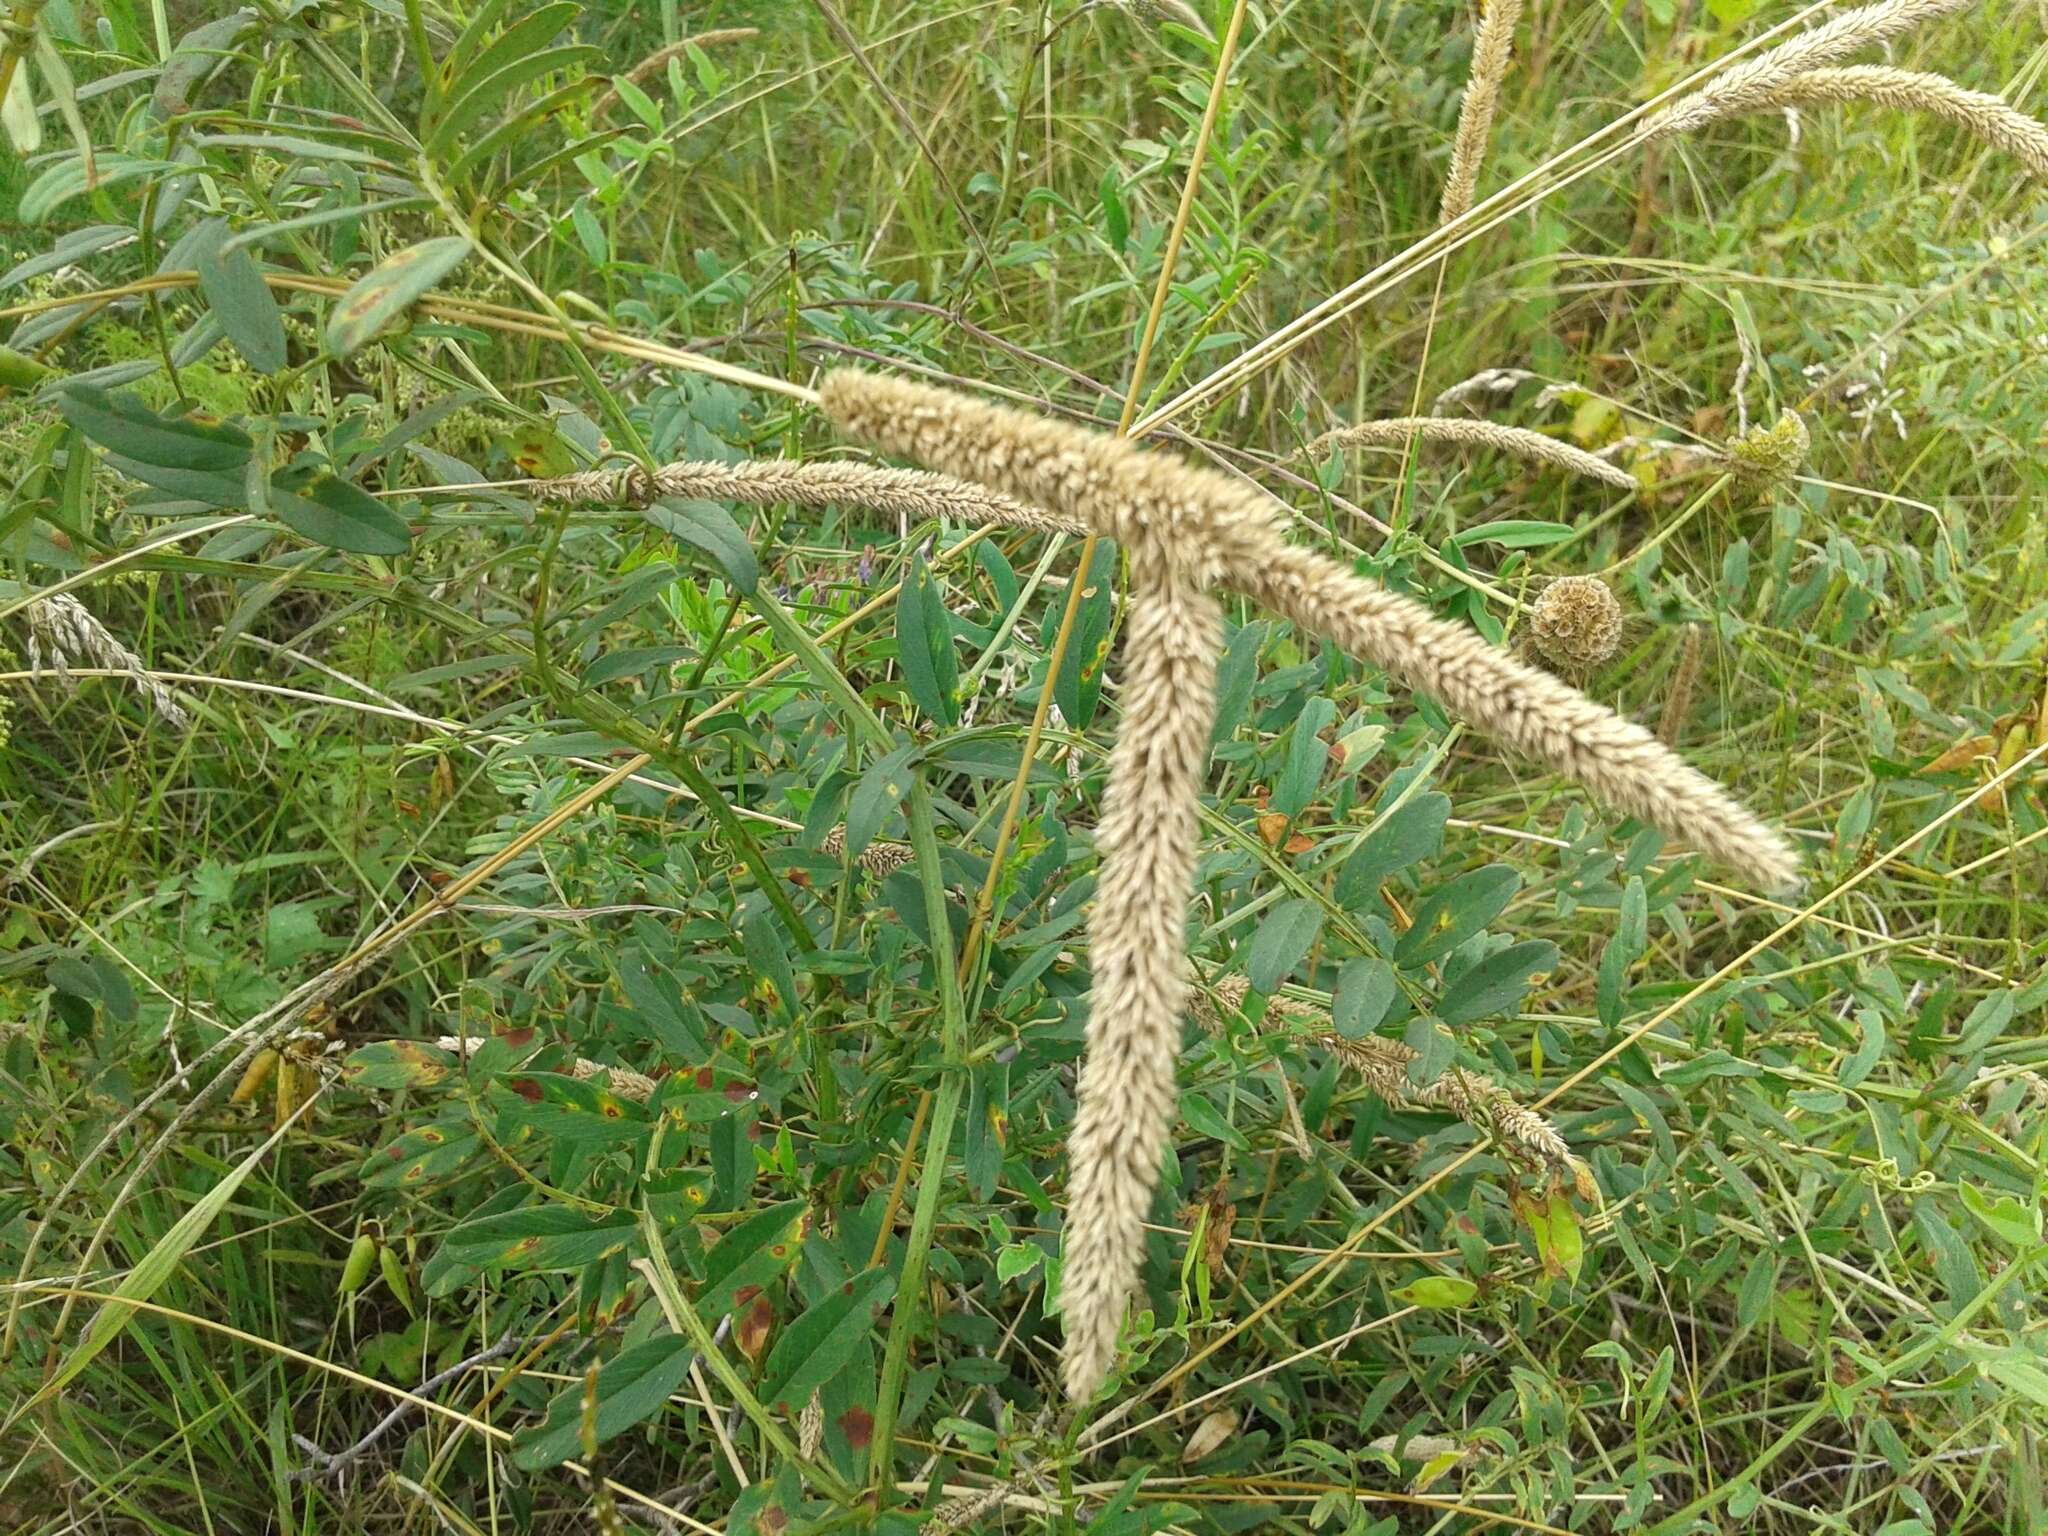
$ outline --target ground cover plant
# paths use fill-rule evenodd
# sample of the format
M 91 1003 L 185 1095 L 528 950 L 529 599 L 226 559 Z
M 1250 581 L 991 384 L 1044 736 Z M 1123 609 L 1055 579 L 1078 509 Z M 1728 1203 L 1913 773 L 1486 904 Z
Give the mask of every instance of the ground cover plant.
M 2043 1527 L 2044 837 L 2048 837 L 2048 375 L 2042 14 L 1945 0 L 1772 10 L 1749 5 L 803 5 L 45 4 L 0 25 L 0 1228 L 0 1514 L 9 1530 L 2003 1531 Z

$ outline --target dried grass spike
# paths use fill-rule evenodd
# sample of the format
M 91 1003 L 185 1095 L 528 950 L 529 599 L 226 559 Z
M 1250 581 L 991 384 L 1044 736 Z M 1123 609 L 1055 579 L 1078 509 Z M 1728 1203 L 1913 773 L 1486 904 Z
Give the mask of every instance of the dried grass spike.
M 1774 93 L 1794 77 L 1839 63 L 1856 53 L 1967 7 L 1973 0 L 1890 0 L 1853 10 L 1728 69 L 1691 94 L 1642 120 L 1637 137 L 1647 140 L 1694 132 L 1722 118 L 1770 107 Z
M 1475 40 L 1467 87 L 1463 95 L 1441 209 L 1441 222 L 1448 223 L 1460 217 L 1472 207 L 1479 173 L 1487 149 L 1502 82 L 1510 64 L 1513 35 L 1522 10 L 1522 0 L 1481 0 L 1483 12 Z
M 1087 1401 L 1107 1376 L 1142 1254 L 1143 1230 L 1177 1105 L 1175 1071 L 1189 991 L 1185 946 L 1186 915 L 1198 850 L 1199 789 L 1215 713 L 1215 679 L 1222 648 L 1222 617 L 1217 602 L 1176 573 L 1162 551 L 1149 545 L 1131 550 L 1132 582 L 1123 647 L 1122 713 L 1097 841 L 1100 858 L 1099 886 L 1089 929 L 1092 987 L 1073 1129 L 1061 1301 L 1066 1339 L 1062 1368 L 1070 1400 Z
M 914 861 L 914 852 L 906 845 L 882 840 L 873 840 L 863 850 L 857 862 L 872 877 L 880 879 Z M 845 849 L 845 826 L 841 824 L 832 828 L 820 841 L 819 851 L 831 857 L 841 856 Z
M 662 466 L 650 475 L 636 467 L 592 470 L 535 482 L 530 487 L 542 501 L 639 506 L 664 497 L 729 501 L 750 505 L 852 506 L 912 521 L 946 518 L 981 523 L 989 522 L 1050 532 L 1067 531 L 1069 524 L 978 484 L 950 476 L 836 461 L 796 461 L 773 459 L 730 464 L 687 460 Z
M 1320 454 L 1333 447 L 1357 444 L 1398 448 L 1412 435 L 1429 441 L 1489 448 L 1595 480 L 1621 491 L 1638 490 L 1638 481 L 1628 471 L 1579 448 L 1530 429 L 1509 426 L 1482 419 L 1432 416 L 1393 418 L 1362 423 L 1325 434 L 1309 444 L 1309 453 Z
M 1691 711 L 1694 695 L 1702 668 L 1704 651 L 1702 627 L 1696 622 L 1685 626 L 1680 653 L 1657 729 L 1658 738 L 1669 746 L 1675 746 L 1682 735 Z
M 1992 94 L 1967 90 L 1941 74 L 1906 71 L 1883 66 L 1855 66 L 1802 72 L 1774 88 L 1759 92 L 1754 110 L 1865 101 L 1898 110 L 1927 113 L 1959 126 L 1990 146 L 2016 157 L 2035 178 L 2048 179 L 2048 127 Z
M 1440 621 L 1422 604 L 1387 590 L 1322 555 L 1285 542 L 1274 499 L 1236 480 L 1095 432 L 905 381 L 838 369 L 821 383 L 821 407 L 843 431 L 947 472 L 976 478 L 1035 508 L 1035 525 L 1085 529 L 1115 539 L 1133 552 L 1152 549 L 1199 587 L 1224 584 L 1432 696 L 1464 719 L 1582 784 L 1608 804 L 1696 845 L 1770 890 L 1795 885 L 1800 861 L 1789 843 L 1639 727 L 1541 670 L 1518 661 L 1462 625 Z
M 1531 640 L 1539 654 L 1561 670 L 1582 677 L 1608 662 L 1617 651 L 1623 627 L 1622 607 L 1605 581 L 1596 575 L 1562 577 L 1550 582 L 1537 597 L 1530 611 Z
M 1408 686 L 1429 693 L 1453 713 L 1573 779 L 1602 801 L 1704 851 L 1769 891 L 1787 890 L 1799 882 L 1800 857 L 1786 838 L 1751 814 L 1721 787 L 1683 762 L 1651 734 L 1557 678 L 1504 653 L 1464 626 L 1441 621 L 1418 602 L 1386 590 L 1323 557 L 1283 544 L 1260 562 L 1233 570 L 1233 586 L 1304 628 L 1325 635 L 1354 655 L 1380 666 Z
M 83 658 L 107 669 L 125 672 L 162 720 L 179 729 L 190 729 L 190 719 L 169 689 L 150 674 L 144 663 L 74 597 L 61 591 L 33 602 L 25 609 L 29 630 L 28 659 L 30 672 L 41 672 L 46 668 L 64 683 L 69 684 L 68 663 Z

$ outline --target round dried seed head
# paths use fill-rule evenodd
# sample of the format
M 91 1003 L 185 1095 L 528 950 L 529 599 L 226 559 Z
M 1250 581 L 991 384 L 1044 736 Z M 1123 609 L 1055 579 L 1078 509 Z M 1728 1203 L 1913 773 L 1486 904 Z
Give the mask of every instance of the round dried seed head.
M 1767 427 L 1760 426 L 1728 442 L 1725 449 L 1727 466 L 1740 485 L 1753 491 L 1765 491 L 1790 481 L 1803 468 L 1810 446 L 1810 433 L 1798 412 L 1785 409 L 1775 424 Z
M 1586 673 L 1608 661 L 1618 649 L 1623 621 L 1621 605 L 1604 581 L 1595 576 L 1575 576 L 1555 579 L 1538 595 L 1530 614 L 1531 639 L 1538 652 L 1556 668 Z

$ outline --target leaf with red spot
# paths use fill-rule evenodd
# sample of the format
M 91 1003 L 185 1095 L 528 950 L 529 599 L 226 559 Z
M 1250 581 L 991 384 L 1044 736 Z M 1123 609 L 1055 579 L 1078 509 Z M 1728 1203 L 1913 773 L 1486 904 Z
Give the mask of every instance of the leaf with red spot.
M 796 1411 L 853 1359 L 860 1344 L 874 1327 L 882 1309 L 894 1295 L 895 1276 L 877 1267 L 852 1278 L 803 1313 L 781 1336 L 770 1356 L 760 1396 L 764 1402 Z
M 448 1125 L 435 1123 L 407 1132 L 381 1147 L 366 1160 L 360 1175 L 366 1186 L 376 1188 L 415 1188 L 455 1171 L 475 1153 L 479 1144 L 475 1131 L 463 1129 L 460 1124 Z
M 740 1293 L 749 1288 L 763 1288 L 789 1271 L 799 1254 L 809 1218 L 805 1202 L 797 1201 L 776 1204 L 752 1215 L 718 1240 L 705 1260 L 705 1278 L 696 1304 L 708 1326 L 735 1309 Z
M 527 1127 L 547 1144 L 624 1144 L 644 1139 L 652 1125 L 646 1109 L 593 1080 L 536 1071 L 507 1082 L 512 1095 L 497 1098 L 501 1128 Z
M 455 1062 L 450 1054 L 415 1041 L 387 1041 L 366 1046 L 351 1053 L 342 1069 L 343 1081 L 350 1086 L 370 1090 L 432 1087 L 447 1077 Z
M 838 1428 L 852 1450 L 863 1453 L 870 1445 L 873 1433 L 874 1421 L 872 1414 L 859 1405 L 849 1409 L 839 1417 Z
M 552 1205 L 517 1210 L 464 1223 L 448 1233 L 429 1290 L 435 1296 L 447 1295 L 470 1278 L 507 1269 L 532 1272 L 577 1270 L 626 1245 L 634 1237 L 635 1217 L 628 1211 L 595 1218 L 567 1206 Z

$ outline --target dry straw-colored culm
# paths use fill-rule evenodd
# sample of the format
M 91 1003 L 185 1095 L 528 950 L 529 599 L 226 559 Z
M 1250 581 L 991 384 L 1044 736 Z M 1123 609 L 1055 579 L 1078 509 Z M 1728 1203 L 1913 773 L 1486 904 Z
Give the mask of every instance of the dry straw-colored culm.
M 1065 1380 L 1072 1398 L 1091 1397 L 1114 1364 L 1116 1339 L 1138 1271 L 1143 1230 L 1175 1110 L 1175 1060 L 1190 993 L 1185 927 L 1221 637 L 1215 588 L 1234 590 L 1378 665 L 1495 736 L 1577 780 L 1612 805 L 1693 843 L 1770 889 L 1794 883 L 1799 863 L 1789 843 L 1641 729 L 1562 682 L 1282 535 L 1278 504 L 1251 486 L 1100 433 L 922 385 L 841 369 L 822 381 L 820 406 L 841 431 L 934 470 L 976 481 L 1030 510 L 1019 526 L 1061 525 L 1117 540 L 1129 556 L 1131 585 L 1123 642 L 1122 714 L 1097 842 L 1102 866 L 1089 931 L 1093 987 L 1071 1153 L 1061 1305 L 1066 1329 Z

